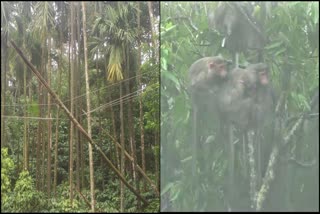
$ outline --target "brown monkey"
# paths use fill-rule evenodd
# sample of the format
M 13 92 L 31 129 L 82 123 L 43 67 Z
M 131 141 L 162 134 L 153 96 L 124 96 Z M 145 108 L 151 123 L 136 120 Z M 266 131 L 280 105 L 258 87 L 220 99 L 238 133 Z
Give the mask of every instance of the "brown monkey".
M 193 166 L 193 171 L 196 175 L 196 164 L 198 160 L 197 155 L 199 149 L 201 137 L 204 133 L 208 116 L 212 114 L 214 108 L 213 104 L 215 99 L 215 91 L 218 90 L 223 83 L 227 81 L 227 65 L 226 61 L 223 57 L 219 56 L 212 57 L 205 57 L 198 60 L 192 64 L 189 70 L 190 85 L 190 89 L 192 101 L 192 112 L 193 118 L 192 137 L 192 141 L 193 159 L 194 157 Z
M 252 64 L 247 67 L 247 69 L 252 71 L 255 72 L 257 81 L 256 82 L 255 88 L 252 89 L 251 94 L 252 98 L 254 99 L 255 109 L 252 116 L 253 123 L 252 126 L 257 126 L 261 127 L 265 125 L 265 120 L 274 112 L 275 102 L 275 95 L 272 87 L 271 86 L 269 79 L 269 69 L 267 65 L 263 63 L 260 63 L 256 64 Z
M 227 69 L 226 65 L 227 65 L 226 61 L 223 57 L 219 56 L 216 56 L 212 57 L 205 57 L 198 60 L 192 64 L 189 70 L 189 75 L 191 82 L 190 87 L 196 90 L 205 90 L 212 89 L 215 83 L 216 84 L 222 84 L 220 83 L 224 81 L 227 76 Z
M 255 70 L 251 69 L 247 69 L 235 68 L 229 73 L 227 82 L 221 86 L 218 94 L 217 98 L 219 113 L 223 115 L 224 119 L 228 121 L 233 123 L 242 129 L 247 129 L 249 125 L 250 121 L 250 114 L 251 114 L 254 101 L 254 93 L 257 83 L 257 76 Z
M 228 156 L 228 182 L 226 188 L 229 206 L 228 208 L 230 211 L 235 202 L 234 191 L 234 172 L 235 152 L 233 134 L 231 123 L 237 126 L 244 134 L 247 129 L 250 121 L 250 115 L 253 102 L 253 98 L 251 96 L 251 92 L 255 87 L 257 79 L 254 70 L 243 69 L 239 68 L 235 68 L 230 72 L 228 73 L 227 80 L 222 84 L 217 92 L 216 100 L 218 108 L 218 113 L 220 117 L 220 124 L 222 124 L 219 134 L 221 140 L 226 147 L 226 149 Z
M 255 134 L 254 140 L 255 150 L 255 158 L 257 165 L 258 186 L 261 184 L 263 176 L 268 163 L 268 159 L 271 151 L 274 135 L 274 126 L 272 125 L 274 121 L 275 95 L 273 89 L 269 80 L 269 69 L 267 65 L 263 63 L 256 64 L 251 64 L 246 68 L 255 72 L 257 80 L 255 88 L 251 92 L 251 94 L 253 101 L 250 117 L 249 129 L 253 130 Z
M 229 174 L 228 193 L 231 204 L 234 202 L 233 192 L 234 160 L 235 154 L 230 123 L 231 123 L 241 130 L 243 142 L 243 147 L 244 161 L 247 155 L 246 149 L 247 133 L 249 130 L 253 130 L 255 134 L 254 140 L 256 149 L 255 156 L 257 172 L 258 176 L 258 185 L 260 184 L 264 166 L 267 161 L 267 156 L 269 152 L 263 150 L 268 150 L 268 145 L 264 145 L 267 143 L 259 143 L 262 139 L 261 137 L 265 132 L 262 128 L 265 126 L 266 122 L 272 113 L 274 108 L 274 98 L 268 75 L 269 71 L 267 65 L 263 63 L 249 65 L 246 69 L 241 69 L 237 68 L 232 70 L 228 75 L 228 81 L 224 84 L 221 87 L 217 94 L 218 109 L 228 129 L 224 134 L 228 146 L 229 156 Z M 266 153 L 261 154 L 261 150 Z M 246 170 L 246 163 L 244 167 Z
M 226 119 L 235 124 L 242 129 L 251 129 L 257 126 L 262 126 L 265 118 L 273 112 L 274 104 L 274 93 L 269 82 L 269 70 L 266 64 L 262 63 L 252 64 L 245 69 L 236 68 L 231 71 L 228 77 L 228 82 L 222 85 L 221 90 L 220 88 L 218 99 L 219 111 L 227 116 Z

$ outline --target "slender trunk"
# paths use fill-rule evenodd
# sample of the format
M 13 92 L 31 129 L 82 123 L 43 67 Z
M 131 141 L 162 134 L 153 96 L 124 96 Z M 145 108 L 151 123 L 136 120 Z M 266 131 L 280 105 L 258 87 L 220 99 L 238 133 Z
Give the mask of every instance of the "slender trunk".
M 84 143 L 82 143 L 83 139 L 83 137 L 81 134 L 80 139 L 80 143 L 81 141 L 80 148 L 80 162 L 81 174 L 80 172 L 81 180 L 80 178 L 81 182 L 81 188 L 85 187 L 85 156 L 84 147 Z
M 70 111 L 73 116 L 74 114 L 74 66 L 75 62 L 74 61 L 75 49 L 74 40 L 75 36 L 74 23 L 75 18 L 74 9 L 74 2 L 70 2 L 71 11 L 71 16 L 70 20 L 71 26 L 71 52 L 70 54 L 71 60 L 70 83 Z M 73 121 L 70 121 L 69 150 L 69 176 L 69 180 L 70 196 L 71 206 L 73 206 L 73 156 L 74 126 L 72 122 Z
M 38 121 L 37 138 L 36 155 L 36 186 L 38 191 L 40 190 L 40 186 L 41 172 L 40 166 L 41 162 L 40 158 L 41 150 L 40 152 L 41 138 L 41 130 L 42 132 L 41 120 Z M 39 109 L 39 113 L 38 117 L 40 118 L 42 115 L 42 98 L 41 94 L 42 90 L 42 86 L 39 82 L 38 91 L 39 99 L 38 97 Z
M 46 182 L 45 177 L 46 173 L 45 162 L 45 156 L 46 148 L 45 141 L 46 143 L 45 136 L 45 121 L 41 121 L 41 127 L 42 125 L 41 132 L 41 155 L 42 153 L 41 160 L 41 188 L 44 192 L 45 190 L 45 186 Z M 42 58 L 41 62 L 42 68 L 42 74 L 44 77 L 45 79 L 46 73 L 46 66 L 47 62 L 45 61 L 46 53 L 45 54 L 46 46 L 46 36 L 45 36 L 42 43 Z M 41 95 L 39 96 L 42 96 L 42 105 L 46 103 L 46 100 L 45 93 L 42 88 Z M 45 109 L 42 109 L 42 116 L 45 117 Z
M 76 12 L 76 19 L 77 27 L 76 25 L 77 33 L 77 45 L 78 43 L 77 53 L 76 57 L 77 61 L 75 68 L 75 97 L 78 97 L 81 93 L 80 94 L 81 90 L 80 84 L 81 80 L 80 69 L 81 64 L 80 63 L 80 53 L 79 53 L 81 49 L 80 34 L 80 15 L 81 5 L 77 3 Z M 76 185 L 77 189 L 80 189 L 80 152 L 79 154 L 80 146 L 80 135 L 81 135 L 79 130 L 75 130 L 75 136 L 76 156 Z M 81 123 L 81 118 L 80 113 L 81 115 L 80 109 L 82 109 L 82 105 L 81 99 L 75 99 L 74 105 L 75 107 L 75 115 L 78 121 Z
M 27 117 L 27 92 L 26 88 L 27 70 L 26 66 L 23 66 L 24 78 L 24 105 L 25 103 L 24 110 L 24 142 L 23 155 L 24 159 L 23 164 L 23 168 L 24 170 L 28 170 L 28 164 L 27 153 L 28 142 L 27 137 L 28 133 L 27 126 L 28 121 L 26 117 Z
M 59 120 L 60 112 L 60 108 L 58 105 L 57 114 L 56 126 L 55 135 L 55 139 L 54 158 L 54 183 L 53 188 L 55 198 L 56 196 L 57 176 L 58 158 L 58 148 L 59 130 Z M 58 72 L 57 74 L 59 79 L 58 80 L 58 96 L 62 95 L 61 94 L 61 73 L 63 60 L 62 59 L 62 54 L 64 50 L 63 51 L 62 29 L 60 25 L 60 46 L 59 63 L 59 67 L 57 71 Z
M 136 144 L 134 134 L 133 118 L 132 111 L 132 101 L 133 100 L 129 99 L 128 104 L 128 121 L 129 139 L 131 151 L 131 155 L 133 158 L 132 166 L 133 176 L 133 180 L 137 189 L 139 192 L 137 180 L 136 165 L 136 158 L 137 160 L 136 153 Z M 130 69 L 129 65 L 130 65 L 129 51 L 127 47 L 127 64 L 126 68 L 127 78 L 126 85 L 127 95 L 129 96 L 131 92 L 130 81 L 130 72 L 129 74 Z M 138 198 L 137 201 L 139 201 Z
M 140 93 L 139 100 L 139 115 L 140 133 L 141 150 L 141 154 L 142 168 L 145 173 L 146 172 L 145 155 L 144 133 L 144 117 L 142 100 L 142 96 Z M 141 31 L 140 26 L 140 10 L 138 10 L 138 28 L 139 32 L 138 47 L 138 70 L 139 68 L 138 75 L 138 84 L 140 90 L 142 86 L 141 79 L 141 42 L 140 35 Z M 147 187 L 145 181 L 143 184 L 143 191 L 145 192 L 147 191 Z M 139 9 L 140 7 L 140 2 L 139 4 Z
M 113 108 L 111 104 L 110 106 L 111 112 L 112 125 L 113 131 L 113 136 L 118 143 L 118 139 L 116 131 L 116 126 L 115 113 Z M 116 164 L 118 168 L 119 170 L 120 168 L 120 161 L 119 152 L 120 150 L 116 147 L 115 146 L 116 158 Z M 109 102 L 111 103 L 112 100 L 111 93 L 109 93 Z
M 138 81 L 135 82 L 138 83 L 138 89 L 140 89 L 140 75 L 141 57 L 141 30 L 140 25 L 141 27 L 140 15 L 141 17 L 140 10 L 140 2 L 137 2 L 138 9 L 137 12 L 138 33 L 138 71 L 137 73 L 139 77 L 138 76 Z M 136 182 L 137 188 L 137 190 L 140 194 L 140 177 L 138 172 L 137 176 L 137 180 Z M 139 123 L 141 120 L 141 113 L 142 109 L 140 109 L 140 104 L 143 104 L 141 103 L 140 102 L 141 96 L 139 96 Z M 141 204 L 140 200 L 138 200 L 137 205 L 138 210 L 142 209 L 141 208 Z M 138 165 L 137 151 L 136 153 L 136 162 Z M 141 133 L 141 126 L 140 128 L 140 135 Z M 141 137 L 140 140 L 141 142 Z
M 83 28 L 84 44 L 84 48 L 85 68 L 86 88 L 87 108 L 87 116 L 88 134 L 91 139 L 91 115 L 90 110 L 91 112 L 90 101 L 90 96 L 89 91 L 90 93 L 89 80 L 88 67 L 87 50 L 87 46 L 86 41 L 87 43 L 86 32 L 86 11 L 85 4 L 86 3 L 82 2 L 83 16 Z M 89 158 L 90 178 L 90 183 L 91 203 L 91 211 L 95 213 L 95 204 L 94 185 L 94 175 L 93 156 L 92 147 L 90 143 L 89 144 Z
M 30 131 L 30 126 L 31 126 L 29 122 L 27 128 L 29 134 L 28 137 L 28 143 L 29 141 L 31 145 L 28 145 L 27 152 L 27 158 L 28 164 L 27 162 L 27 167 L 29 170 L 29 164 L 30 156 L 32 156 L 31 159 L 34 160 L 35 154 L 34 156 L 35 150 L 35 146 L 34 148 L 35 139 L 34 141 L 35 135 L 36 133 L 31 134 L 29 133 Z M 28 103 L 33 103 L 32 94 L 32 87 L 29 87 L 28 91 L 28 95 L 30 102 Z
M 159 136 L 159 132 L 157 130 L 155 133 L 155 149 L 154 153 L 155 161 L 155 174 L 158 191 L 160 188 L 160 154 L 159 156 L 160 152 Z
M 49 119 L 48 122 L 48 137 L 47 156 L 47 192 L 48 196 L 50 196 L 51 190 L 51 153 L 52 141 L 51 137 L 52 133 L 51 128 L 51 120 Z M 51 47 L 51 37 L 48 37 L 48 65 L 47 69 L 48 75 L 48 85 L 51 86 L 51 59 L 50 55 Z M 51 97 L 49 93 L 48 94 L 48 118 L 50 118 L 51 118 Z
M 121 151 L 121 173 L 124 178 L 125 176 L 125 161 L 124 150 L 125 146 L 124 137 L 124 128 L 123 111 L 123 107 L 122 90 L 122 83 L 120 82 L 120 120 L 120 124 L 121 130 L 120 139 L 122 148 Z M 120 212 L 124 212 L 125 205 L 124 202 L 124 185 L 122 181 L 121 180 L 120 191 Z
M 152 3 L 151 1 L 148 1 L 148 8 L 150 20 L 151 37 L 151 40 L 153 49 L 151 49 L 152 51 L 152 58 L 155 59 L 155 62 L 158 63 L 158 49 L 156 43 L 155 35 L 154 22 L 154 16 L 153 12 Z
M 59 122 L 60 108 L 58 105 L 57 114 L 56 126 L 55 133 L 55 140 L 54 157 L 54 180 L 53 189 L 54 195 L 56 198 L 56 194 L 57 178 L 57 174 L 58 158 L 58 140 L 59 138 L 58 139 Z
M 7 71 L 6 73 L 7 63 L 7 33 L 4 33 L 4 34 L 1 39 L 1 105 L 1 115 L 5 115 L 5 103 L 6 101 L 5 96 L 6 98 L 5 94 L 7 82 L 6 77 Z M 3 117 L 1 117 L 1 148 L 4 146 L 6 146 L 5 135 L 5 128 L 4 130 L 5 124 L 5 118 Z

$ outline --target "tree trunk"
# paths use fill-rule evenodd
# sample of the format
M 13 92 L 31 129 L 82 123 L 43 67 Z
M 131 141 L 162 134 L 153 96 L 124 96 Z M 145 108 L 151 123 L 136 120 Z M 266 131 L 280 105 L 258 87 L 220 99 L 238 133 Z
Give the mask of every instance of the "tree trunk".
M 47 123 L 48 127 L 48 136 L 47 155 L 47 192 L 49 199 L 50 197 L 50 196 L 51 188 L 50 190 L 51 184 L 51 151 L 52 143 L 51 134 L 52 136 L 51 129 L 51 119 L 49 119 Z M 47 67 L 48 77 L 48 85 L 51 86 L 51 60 L 50 56 L 51 46 L 51 38 L 49 35 L 48 40 L 48 63 Z M 51 97 L 49 93 L 48 94 L 48 114 L 47 112 L 48 118 L 51 118 Z
M 76 21 L 77 37 L 78 51 L 76 56 L 75 73 L 75 97 L 79 97 L 81 93 L 81 85 L 80 87 L 81 80 L 80 67 L 81 67 L 79 50 L 80 52 L 81 48 L 81 44 L 80 39 L 81 41 L 80 34 L 80 14 L 81 6 L 80 4 L 76 4 Z M 80 136 L 81 134 L 79 130 L 75 130 L 75 138 L 76 154 L 75 159 L 76 157 L 76 185 L 77 189 L 80 189 L 80 147 Z M 82 109 L 82 99 L 75 99 L 74 105 L 75 107 L 75 115 L 78 121 L 81 123 L 81 114 L 80 109 Z
M 73 116 L 74 112 L 74 66 L 75 62 L 74 59 L 75 49 L 74 40 L 75 36 L 74 23 L 75 18 L 74 9 L 74 2 L 70 2 L 71 12 L 71 16 L 70 20 L 71 26 L 71 51 L 70 55 L 71 59 L 70 82 L 69 86 L 70 88 L 70 111 Z M 70 120 L 70 125 L 69 146 L 69 174 L 70 196 L 71 206 L 73 206 L 73 156 L 74 126 L 73 124 Z
M 28 122 L 27 117 L 27 92 L 26 88 L 27 76 L 27 67 L 25 66 L 23 66 L 24 78 L 24 105 L 25 103 L 24 110 L 24 136 L 23 134 L 24 138 L 23 157 L 24 157 L 23 166 L 24 170 L 28 170 L 28 160 L 27 156 L 28 146 L 28 142 L 27 138 L 28 134 L 27 126 Z
M 121 125 L 120 123 L 121 130 L 120 139 L 122 148 L 121 151 L 121 173 L 124 178 L 125 176 L 125 159 L 124 152 L 125 144 L 124 139 L 124 128 L 123 111 L 123 106 L 122 89 L 122 82 L 120 82 L 120 120 Z M 122 181 L 121 180 L 120 191 L 120 212 L 124 212 L 125 205 L 124 202 L 124 185 Z
M 88 134 L 90 138 L 91 136 L 91 115 L 90 110 L 91 112 L 90 101 L 90 96 L 89 91 L 90 93 L 89 80 L 88 67 L 87 50 L 87 46 L 86 41 L 87 43 L 86 32 L 86 11 L 85 4 L 86 3 L 82 2 L 83 16 L 83 29 L 84 43 L 84 47 L 85 67 L 85 71 L 86 85 L 86 89 L 87 109 L 87 116 Z M 89 144 L 89 157 L 90 177 L 90 182 L 91 202 L 91 211 L 95 213 L 95 204 L 94 185 L 94 175 L 93 156 L 92 147 L 90 143 Z
M 160 157 L 160 148 L 159 137 L 159 133 L 157 130 L 155 133 L 155 150 L 154 154 L 155 158 L 155 174 L 158 191 L 160 188 L 160 162 L 159 164 L 160 160 L 159 161 Z
M 42 190 L 41 189 L 40 183 L 41 175 L 41 170 L 40 166 L 41 162 L 40 157 L 41 147 L 41 140 L 42 124 L 40 119 L 38 122 L 37 134 L 37 138 L 36 155 L 36 186 L 38 191 Z M 38 90 L 39 98 L 38 97 L 39 109 L 39 113 L 38 117 L 41 118 L 42 114 L 42 86 L 39 82 Z
M 145 173 L 146 172 L 145 153 L 144 134 L 144 117 L 142 100 L 142 96 L 140 93 L 139 100 L 139 115 L 140 133 L 141 148 L 141 152 L 142 168 Z M 141 79 L 141 43 L 140 32 L 141 34 L 140 27 L 140 9 L 138 12 L 138 28 L 139 32 L 138 47 L 138 70 L 139 68 L 138 75 L 138 84 L 140 90 L 142 86 Z M 147 191 L 147 187 L 145 181 L 143 184 L 143 191 L 145 192 Z M 140 3 L 138 3 L 139 5 L 139 9 L 140 7 Z
M 136 158 L 137 160 L 136 153 L 136 143 L 134 133 L 133 119 L 132 112 L 132 99 L 129 99 L 128 104 L 128 121 L 129 139 L 131 151 L 131 155 L 133 158 L 132 166 L 133 176 L 133 180 L 135 184 L 137 191 L 140 192 L 139 188 L 137 187 L 139 186 L 137 182 L 136 163 Z M 126 75 L 128 80 L 126 82 L 126 92 L 128 97 L 129 97 L 131 92 L 130 81 L 130 66 L 129 68 L 130 63 L 129 52 L 129 48 L 127 48 L 127 63 L 126 70 L 127 75 Z
M 4 34 L 1 39 L 1 114 L 4 115 L 5 115 L 5 107 L 6 103 L 5 94 L 7 82 L 6 78 L 7 72 L 6 73 L 7 63 L 7 33 L 4 33 Z M 4 146 L 6 146 L 5 133 L 5 118 L 3 117 L 1 117 L 1 148 Z
M 113 129 L 113 136 L 118 143 L 118 139 L 116 131 L 116 126 L 115 113 L 113 108 L 111 104 L 110 106 L 111 112 L 112 125 Z M 120 150 L 116 147 L 115 146 L 116 158 L 116 164 L 118 168 L 119 170 L 120 168 L 120 159 L 119 154 Z M 109 93 L 109 102 L 111 103 L 112 100 L 111 93 Z
M 151 49 L 152 51 L 152 58 L 154 58 L 156 63 L 160 62 L 158 60 L 158 49 L 156 45 L 155 35 L 154 22 L 154 16 L 153 12 L 152 3 L 151 1 L 148 1 L 148 8 L 150 20 L 151 37 L 152 45 L 153 48 Z
M 58 158 L 58 148 L 59 130 L 59 122 L 60 112 L 60 108 L 58 105 L 57 114 L 56 126 L 55 135 L 54 162 L 54 182 L 53 186 L 54 196 L 56 197 L 57 176 Z M 62 55 L 64 50 L 63 47 L 63 39 L 62 28 L 60 24 L 60 35 L 59 33 L 60 39 L 60 45 L 59 64 L 59 68 L 57 69 L 58 81 L 58 96 L 62 95 L 61 94 L 61 73 L 63 60 L 62 59 Z M 61 71 L 60 69 L 61 66 Z

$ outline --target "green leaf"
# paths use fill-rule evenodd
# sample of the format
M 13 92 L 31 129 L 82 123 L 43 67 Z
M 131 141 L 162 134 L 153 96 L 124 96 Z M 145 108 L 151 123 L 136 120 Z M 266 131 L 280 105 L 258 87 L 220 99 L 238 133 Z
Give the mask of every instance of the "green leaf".
M 280 42 L 277 42 L 265 47 L 265 50 L 269 50 L 274 48 L 279 47 L 282 45 L 283 41 L 278 41 Z
M 174 25 L 166 29 L 162 30 L 160 36 L 164 36 L 168 33 L 174 30 L 177 26 L 178 25 Z
M 171 189 L 170 188 L 174 186 L 174 183 L 172 182 L 170 183 L 168 183 L 163 189 L 161 193 L 161 197 L 162 196 L 167 192 Z
M 170 80 L 175 84 L 177 88 L 180 88 L 180 84 L 178 78 L 170 72 L 168 71 L 164 71 L 162 72 L 161 73 L 162 77 L 160 78 L 165 78 Z

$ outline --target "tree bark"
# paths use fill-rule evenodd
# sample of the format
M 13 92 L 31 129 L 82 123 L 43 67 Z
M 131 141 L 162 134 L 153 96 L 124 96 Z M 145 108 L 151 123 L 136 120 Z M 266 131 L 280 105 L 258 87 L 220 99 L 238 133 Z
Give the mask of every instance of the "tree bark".
M 51 151 L 52 143 L 51 134 L 52 136 L 51 127 L 51 120 L 49 119 L 47 123 L 48 127 L 48 136 L 47 155 L 47 192 L 48 196 L 50 196 L 51 190 Z M 48 62 L 47 66 L 48 78 L 48 84 L 50 88 L 51 86 L 51 60 L 50 56 L 51 46 L 51 38 L 49 35 L 48 40 Z M 49 92 L 48 95 L 48 112 L 47 114 L 48 118 L 51 118 L 51 97 Z
M 122 148 L 121 151 L 121 174 L 124 178 L 125 176 L 125 163 L 124 150 L 125 146 L 124 139 L 124 129 L 123 112 L 123 107 L 122 90 L 122 83 L 120 82 L 120 120 L 120 126 L 121 130 L 120 139 Z M 121 182 L 120 187 L 120 212 L 124 212 L 125 205 L 124 196 L 124 186 L 123 182 Z
M 89 92 L 90 92 L 89 80 L 88 67 L 87 48 L 86 25 L 86 11 L 85 4 L 82 0 L 83 20 L 83 28 L 84 44 L 84 48 L 85 68 L 86 88 L 87 113 L 87 119 L 88 131 L 88 135 L 91 139 L 91 115 L 90 110 L 91 112 L 90 100 L 90 96 Z M 91 203 L 91 211 L 95 213 L 95 204 L 94 185 L 94 175 L 93 156 L 92 147 L 90 143 L 89 144 L 89 157 L 90 177 L 90 183 Z
M 75 35 L 74 22 L 75 18 L 74 7 L 74 2 L 70 2 L 71 12 L 71 16 L 70 20 L 71 26 L 71 52 L 70 54 L 71 58 L 70 83 L 69 88 L 70 86 L 70 111 L 71 115 L 74 115 L 74 63 L 75 65 L 74 58 L 75 53 L 74 42 Z M 73 156 L 74 126 L 71 120 L 70 122 L 70 126 L 69 145 L 69 186 L 71 206 L 73 206 Z

